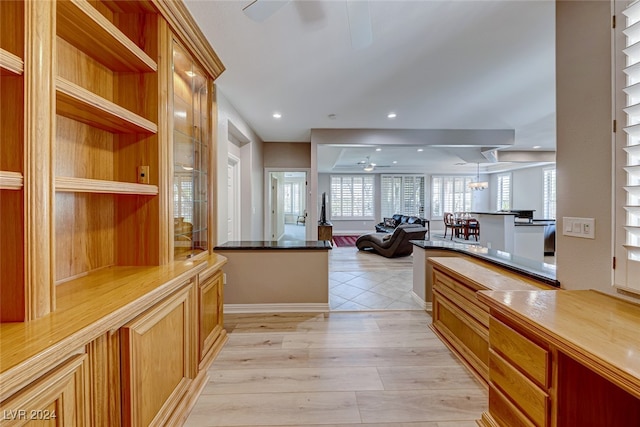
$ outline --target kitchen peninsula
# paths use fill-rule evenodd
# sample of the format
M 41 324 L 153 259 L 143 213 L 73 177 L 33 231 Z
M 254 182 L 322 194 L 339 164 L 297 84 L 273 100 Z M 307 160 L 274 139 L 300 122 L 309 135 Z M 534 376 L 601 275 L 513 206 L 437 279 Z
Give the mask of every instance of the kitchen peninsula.
M 534 284 L 555 288 L 559 288 L 560 284 L 556 278 L 556 269 L 555 265 L 517 256 L 506 252 L 475 245 L 444 241 L 414 240 L 410 241 L 414 245 L 413 262 L 413 292 L 425 306 L 428 311 L 432 308 L 433 290 L 433 270 L 427 260 L 432 257 L 458 257 L 475 260 L 479 263 L 489 266 L 511 276 L 527 280 Z
M 555 226 L 555 220 L 533 220 L 533 210 L 513 210 L 509 211 L 487 212 L 470 212 L 474 217 L 478 219 L 481 229 L 479 240 L 480 246 L 507 252 L 513 255 L 538 261 L 543 261 L 545 253 L 554 252 Z
M 327 311 L 329 307 L 329 252 L 332 248 L 330 241 L 295 241 L 230 241 L 215 247 L 215 252 L 227 258 L 228 262 L 225 268 L 225 283 L 229 285 L 225 289 L 225 312 L 288 311 Z

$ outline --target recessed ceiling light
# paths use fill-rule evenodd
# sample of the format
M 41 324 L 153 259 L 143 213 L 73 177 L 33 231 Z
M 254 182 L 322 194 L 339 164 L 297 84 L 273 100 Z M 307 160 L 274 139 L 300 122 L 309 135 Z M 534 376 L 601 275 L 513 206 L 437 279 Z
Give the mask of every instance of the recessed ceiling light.
M 273 118 L 280 119 L 282 116 L 282 114 L 277 112 L 272 114 Z
M 376 148 L 376 150 L 374 151 L 379 152 L 383 150 L 380 148 Z
M 425 150 L 422 148 L 418 148 L 417 150 L 418 152 L 422 152 Z
M 539 149 L 542 147 L 539 145 L 535 145 L 537 146 L 533 146 L 533 149 Z
M 192 71 L 185 71 L 185 73 L 188 77 L 192 77 L 191 78 L 196 76 L 196 73 Z
M 399 163 L 398 162 L 394 160 L 392 163 L 395 164 Z
M 392 119 L 396 118 L 397 116 L 397 114 L 392 112 L 388 114 L 387 117 L 387 118 Z

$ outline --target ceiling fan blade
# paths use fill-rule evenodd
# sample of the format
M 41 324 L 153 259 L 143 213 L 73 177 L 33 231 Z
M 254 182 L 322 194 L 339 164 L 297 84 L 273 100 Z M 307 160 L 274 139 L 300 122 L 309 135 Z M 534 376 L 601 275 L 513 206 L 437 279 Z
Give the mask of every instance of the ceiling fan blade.
M 371 21 L 369 7 L 369 2 L 366 0 L 347 0 L 346 2 L 352 48 L 359 49 L 369 46 L 372 42 L 372 36 Z
M 263 22 L 272 15 L 283 6 L 291 0 L 253 0 L 252 2 L 243 8 L 243 12 L 251 19 L 257 22 Z

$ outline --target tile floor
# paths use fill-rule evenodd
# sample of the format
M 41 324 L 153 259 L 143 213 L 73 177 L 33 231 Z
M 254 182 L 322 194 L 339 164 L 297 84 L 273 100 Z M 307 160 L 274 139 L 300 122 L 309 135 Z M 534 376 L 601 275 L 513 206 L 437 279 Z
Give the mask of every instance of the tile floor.
M 373 253 L 360 251 L 352 247 L 334 247 L 329 253 L 330 307 L 331 311 L 354 310 L 422 310 L 422 305 L 412 297 L 413 277 L 413 256 L 389 259 Z
M 225 326 L 229 334 L 229 340 L 209 370 L 210 378 L 185 424 L 189 427 L 232 426 L 320 426 L 346 427 L 353 424 L 374 427 L 400 426 L 411 427 L 474 427 L 487 405 L 487 392 L 427 327 L 431 320 L 428 313 L 421 311 L 388 311 L 266 314 L 237 314 L 225 316 Z

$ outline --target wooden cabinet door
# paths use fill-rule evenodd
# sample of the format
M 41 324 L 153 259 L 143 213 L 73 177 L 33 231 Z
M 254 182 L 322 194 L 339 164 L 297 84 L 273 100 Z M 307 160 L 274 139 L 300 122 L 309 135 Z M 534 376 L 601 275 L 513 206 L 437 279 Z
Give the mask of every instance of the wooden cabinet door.
M 206 367 L 216 353 L 215 349 L 217 346 L 216 342 L 223 338 L 223 276 L 222 271 L 217 271 L 212 276 L 201 279 L 199 286 L 199 347 L 200 351 L 199 355 L 200 369 L 206 369 Z
M 134 426 L 169 425 L 172 414 L 182 400 L 196 374 L 196 315 L 194 284 L 192 280 L 186 286 L 156 305 L 121 329 L 122 396 L 123 426 Z
M 88 418 L 87 373 L 86 354 L 74 356 L 59 367 L 44 376 L 1 404 L 0 409 L 1 414 L 0 425 L 5 426 L 69 426 L 80 427 L 89 425 Z

